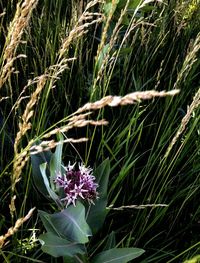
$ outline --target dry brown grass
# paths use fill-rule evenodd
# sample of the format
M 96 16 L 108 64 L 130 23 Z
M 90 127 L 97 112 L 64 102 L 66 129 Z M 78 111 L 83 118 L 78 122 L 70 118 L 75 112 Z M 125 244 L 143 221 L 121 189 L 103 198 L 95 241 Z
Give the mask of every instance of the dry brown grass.
M 43 75 L 38 78 L 38 81 L 36 89 L 31 96 L 30 100 L 29 101 L 26 106 L 25 110 L 22 116 L 22 121 L 23 122 L 19 123 L 19 130 L 15 139 L 14 147 L 14 151 L 15 155 L 19 154 L 18 149 L 19 143 L 21 139 L 26 133 L 30 128 L 31 130 L 31 124 L 30 120 L 34 113 L 33 108 L 36 103 L 37 103 L 39 94 L 40 94 L 45 85 L 47 79 L 47 75 Z
M 14 151 L 15 157 L 13 165 L 12 187 L 12 191 L 14 191 L 16 183 L 20 180 L 20 177 L 22 170 L 24 167 L 29 158 L 28 151 L 24 151 L 24 149 L 20 150 L 19 147 L 20 142 L 22 138 L 27 132 L 27 131 L 31 129 L 31 124 L 30 120 L 34 113 L 33 108 L 36 103 L 37 103 L 39 94 L 40 94 L 45 85 L 47 79 L 46 75 L 41 75 L 38 79 L 36 90 L 32 94 L 30 99 L 26 106 L 26 108 L 22 116 L 22 121 L 19 125 L 19 130 L 16 136 L 14 144 Z M 11 215 L 13 211 L 11 210 Z
M 112 210 L 122 211 L 126 209 L 139 209 L 154 208 L 163 207 L 167 207 L 170 205 L 164 204 L 147 204 L 143 205 L 130 205 L 126 206 L 114 207 L 111 206 L 107 207 L 107 209 Z
M 13 65 L 14 62 L 17 58 L 22 57 L 27 57 L 24 55 L 20 55 L 16 56 L 16 52 L 18 45 L 22 42 L 21 40 L 24 30 L 27 26 L 29 22 L 33 9 L 36 7 L 38 0 L 25 0 L 20 4 L 19 2 L 17 5 L 16 12 L 13 20 L 10 25 L 10 26 L 6 40 L 6 43 L 4 48 L 3 61 L 0 72 L 0 90 L 4 84 L 14 70 Z
M 16 183 L 20 180 L 22 171 L 28 161 L 30 149 L 35 153 L 56 147 L 59 143 L 52 140 L 45 140 L 48 138 L 58 133 L 64 133 L 73 128 L 83 127 L 89 125 L 105 125 L 109 123 L 105 120 L 89 120 L 90 111 L 100 109 L 106 106 L 112 106 L 110 107 L 132 104 L 140 101 L 157 97 L 174 96 L 180 91 L 174 90 L 166 92 L 164 91 L 159 92 L 154 90 L 141 92 L 130 93 L 123 97 L 117 96 L 107 96 L 96 102 L 86 104 L 80 108 L 68 118 L 67 124 L 61 127 L 57 127 L 39 136 L 39 139 L 44 140 L 40 145 L 33 146 L 33 142 L 37 139 L 30 139 L 26 147 L 21 148 L 20 144 L 22 139 L 32 127 L 31 120 L 34 114 L 34 107 L 39 101 L 40 95 L 46 86 L 47 90 L 46 96 L 48 97 L 48 93 L 55 85 L 55 83 L 63 72 L 68 66 L 69 61 L 76 59 L 74 58 L 65 58 L 68 53 L 69 45 L 75 40 L 87 32 L 89 26 L 103 21 L 104 17 L 102 13 L 93 13 L 89 11 L 90 8 L 102 1 L 94 0 L 87 5 L 85 10 L 79 19 L 76 25 L 63 42 L 58 52 L 57 63 L 48 68 L 45 73 L 31 81 L 29 81 L 28 85 L 23 89 L 22 94 L 25 91 L 27 86 L 30 85 L 36 84 L 36 89 L 30 96 L 19 124 L 19 130 L 16 136 L 14 146 L 14 154 L 12 182 L 12 191 L 14 195 Z M 36 4 L 36 1 L 26 0 L 20 7 L 18 4 L 18 10 L 14 19 L 10 32 L 14 34 L 14 36 L 9 36 L 9 41 L 4 55 L 5 61 L 8 61 L 8 57 L 13 59 L 17 46 L 20 42 L 21 36 L 25 27 L 27 24 L 30 17 L 30 13 Z M 88 138 L 73 139 L 75 138 L 69 138 L 64 141 L 73 143 L 86 141 Z M 15 210 L 14 199 L 12 194 L 10 209 L 11 215 L 13 216 Z M 19 36 L 15 36 L 14 31 L 15 27 L 18 31 Z M 115 34 L 117 35 L 119 25 L 117 25 Z M 122 18 L 124 13 L 122 13 L 120 17 Z M 84 114 L 81 114 L 86 111 L 88 111 Z M 115 1 L 112 2 L 116 5 Z M 49 81 L 47 86 L 47 80 Z
M 45 71 L 47 72 L 31 81 L 28 84 L 23 90 L 22 95 L 28 86 L 36 83 L 37 85 L 35 90 L 30 97 L 22 116 L 22 120 L 19 124 L 19 130 L 16 136 L 14 146 L 14 153 L 15 155 L 13 164 L 12 187 L 12 192 L 14 192 L 15 186 L 19 180 L 23 169 L 29 158 L 29 152 L 34 140 L 30 140 L 26 148 L 20 149 L 20 143 L 25 134 L 31 129 L 31 119 L 34 114 L 34 107 L 36 103 L 38 103 L 40 95 L 45 86 L 47 80 L 50 80 L 47 89 L 48 89 L 47 96 L 48 98 L 48 92 L 55 87 L 55 83 L 59 78 L 59 77 L 68 67 L 69 62 L 76 58 L 64 58 L 68 51 L 71 42 L 80 37 L 87 32 L 88 27 L 94 24 L 102 21 L 104 17 L 101 13 L 95 13 L 89 12 L 89 9 L 98 3 L 103 1 L 95 0 L 89 3 L 74 28 L 69 34 L 63 42 L 58 52 L 57 64 L 51 66 Z M 36 3 L 34 0 L 30 1 L 26 0 L 21 6 L 19 5 L 9 34 L 11 34 L 10 40 L 5 51 L 4 57 L 5 61 L 12 61 L 18 44 L 19 44 L 23 31 L 28 22 L 30 15 L 29 11 L 35 7 Z M 47 138 L 56 133 L 60 132 L 64 132 L 73 127 L 81 127 L 89 124 L 98 125 L 98 122 L 83 120 L 77 120 L 76 123 L 72 122 L 65 126 L 59 129 L 46 134 L 46 136 L 41 138 Z M 47 148 L 52 148 L 56 146 L 56 142 L 49 141 Z M 9 67 L 5 65 L 5 69 L 9 72 L 10 68 L 12 67 L 12 62 Z M 16 29 L 19 35 L 20 36 L 12 35 Z M 76 142 L 76 139 L 69 139 L 70 142 Z M 13 215 L 14 209 L 10 209 L 11 215 Z M 2 86 L 6 79 L 2 78 Z M 15 109 L 20 105 L 16 102 Z M 9 206 L 14 208 L 14 204 Z M 23 98 L 19 98 L 19 101 Z M 83 140 L 83 138 L 78 140 Z

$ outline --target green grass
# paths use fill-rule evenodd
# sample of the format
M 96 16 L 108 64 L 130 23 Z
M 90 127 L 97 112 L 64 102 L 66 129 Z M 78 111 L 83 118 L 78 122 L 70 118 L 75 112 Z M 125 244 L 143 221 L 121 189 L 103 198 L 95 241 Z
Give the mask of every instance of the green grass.
M 179 127 L 195 94 L 199 91 L 199 76 L 200 62 L 199 58 L 200 40 L 196 41 L 199 31 L 199 1 L 165 1 L 148 5 L 139 13 L 128 7 L 118 31 L 113 31 L 120 18 L 120 13 L 126 2 L 121 0 L 110 18 L 107 14 L 102 23 L 89 25 L 87 32 L 72 40 L 64 58 L 77 58 L 67 63 L 68 68 L 59 75 L 59 79 L 55 80 L 49 77 L 34 107 L 34 114 L 31 120 L 31 128 L 20 141 L 19 148 L 24 149 L 30 140 L 38 137 L 47 130 L 53 129 L 55 124 L 65 125 L 67 116 L 89 101 L 94 101 L 110 94 L 123 96 L 133 91 L 180 89 L 180 94 L 172 98 L 163 98 L 144 101 L 138 104 L 112 108 L 107 107 L 92 114 L 93 119 L 106 118 L 109 122 L 108 126 L 79 128 L 69 131 L 65 136 L 74 138 L 87 137 L 91 139 L 86 143 L 65 145 L 64 161 L 82 159 L 91 166 L 96 166 L 109 156 L 111 163 L 111 176 L 109 184 L 109 204 L 115 207 L 148 204 L 166 204 L 168 207 L 161 207 L 138 209 L 125 208 L 121 211 L 111 209 L 101 232 L 96 239 L 92 241 L 90 250 L 98 249 L 112 231 L 116 232 L 117 245 L 125 246 L 135 246 L 146 249 L 146 253 L 137 262 L 181 262 L 199 254 L 199 218 L 200 153 L 199 149 L 200 139 L 200 111 L 199 106 L 193 113 L 185 129 L 170 152 L 167 158 L 164 157 L 168 147 Z M 26 53 L 27 58 L 17 58 L 14 63 L 16 73 L 12 73 L 0 90 L 2 97 L 10 97 L 0 102 L 0 184 L 0 233 L 4 235 L 17 219 L 24 216 L 33 207 L 50 209 L 49 205 L 35 189 L 32 183 L 30 162 L 28 161 L 22 171 L 21 179 L 17 184 L 14 193 L 16 197 L 16 208 L 13 219 L 8 211 L 12 194 L 11 185 L 14 158 L 13 149 L 19 123 L 31 95 L 36 88 L 35 84 L 28 86 L 22 95 L 20 95 L 29 80 L 44 74 L 49 67 L 58 63 L 58 53 L 63 40 L 75 27 L 77 21 L 86 6 L 86 1 L 45 0 L 38 2 L 24 31 L 22 39 L 26 43 L 19 43 L 15 56 Z M 10 242 L 0 250 L 2 262 L 62 262 L 42 254 L 37 237 L 44 230 L 35 212 L 33 217 L 20 228 L 17 233 L 8 239 Z M 8 29 L 16 10 L 16 1 L 0 1 L 0 9 L 5 9 L 6 14 L 0 17 L 1 63 L 2 68 L 5 41 L 8 33 Z M 105 5 L 97 4 L 89 10 L 93 12 L 105 12 Z M 106 26 L 106 19 L 110 19 L 105 41 L 101 38 Z M 102 47 L 97 58 L 97 50 L 101 43 Z M 36 235 L 34 240 L 34 228 Z M 17 101 L 19 105 L 15 108 Z

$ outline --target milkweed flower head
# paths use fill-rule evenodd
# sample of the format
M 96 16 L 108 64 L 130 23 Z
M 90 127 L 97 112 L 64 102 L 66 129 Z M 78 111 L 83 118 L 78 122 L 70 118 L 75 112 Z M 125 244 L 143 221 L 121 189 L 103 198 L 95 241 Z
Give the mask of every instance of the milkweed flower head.
M 57 173 L 54 182 L 56 184 L 57 188 L 62 188 L 64 193 L 64 198 L 60 199 L 64 204 L 64 205 L 68 206 L 72 203 L 75 207 L 76 206 L 76 202 L 78 199 L 82 199 L 86 200 L 90 203 L 94 203 L 93 200 L 97 198 L 98 198 L 98 193 L 96 189 L 97 189 L 98 185 L 95 181 L 95 177 L 93 175 L 93 169 L 89 167 L 84 167 L 86 166 L 82 163 L 78 165 L 78 169 L 75 168 L 76 164 L 75 162 L 72 166 L 69 161 L 69 164 L 65 167 L 64 168 L 64 172 L 63 174 L 59 173 Z

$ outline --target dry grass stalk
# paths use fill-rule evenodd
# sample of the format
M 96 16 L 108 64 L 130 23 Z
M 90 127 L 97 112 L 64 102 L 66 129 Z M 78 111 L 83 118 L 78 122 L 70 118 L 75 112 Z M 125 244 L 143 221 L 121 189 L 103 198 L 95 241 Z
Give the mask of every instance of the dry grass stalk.
M 88 11 L 90 8 L 98 3 L 102 3 L 102 1 L 96 0 L 89 2 L 85 10 L 82 14 L 75 26 L 73 30 L 71 30 L 69 34 L 63 42 L 62 45 L 61 49 L 59 51 L 59 56 L 58 61 L 63 57 L 64 53 L 68 52 L 69 47 L 73 39 L 77 38 L 88 32 L 87 31 L 88 27 L 94 24 L 102 22 L 104 19 L 104 15 L 101 13 L 93 13 Z
M 0 18 L 6 14 L 6 12 L 2 12 L 1 14 L 0 12 Z
M 31 97 L 29 101 L 26 106 L 26 108 L 22 116 L 22 123 L 19 123 L 19 130 L 15 139 L 14 148 L 15 155 L 19 154 L 18 153 L 18 146 L 21 139 L 31 127 L 30 119 L 33 115 L 34 113 L 33 108 L 37 101 L 38 101 L 38 97 L 40 94 L 46 83 L 47 77 L 47 75 L 43 75 L 38 78 L 38 81 L 36 89 L 31 96 Z
M 117 207 L 115 208 L 111 206 L 107 207 L 107 209 L 112 210 L 116 210 L 120 211 L 118 210 L 131 209 L 141 209 L 150 208 L 163 207 L 167 207 L 170 205 L 164 204 L 147 204 L 145 205 L 133 205 L 125 206 Z
M 48 97 L 48 92 L 54 87 L 55 83 L 55 81 L 59 79 L 59 75 L 67 68 L 68 68 L 68 62 L 75 60 L 77 58 L 68 58 L 66 59 L 64 55 L 68 53 L 68 51 L 69 47 L 73 40 L 78 38 L 80 37 L 88 31 L 88 27 L 92 25 L 100 22 L 104 19 L 103 14 L 99 13 L 93 13 L 88 11 L 89 9 L 90 8 L 98 3 L 102 3 L 103 2 L 99 0 L 96 0 L 89 2 L 85 10 L 74 27 L 73 30 L 71 30 L 69 34 L 64 40 L 58 52 L 57 64 L 50 66 L 48 70 L 49 74 L 48 74 L 51 79 L 48 90 L 47 95 Z
M 174 88 L 178 87 L 180 82 L 185 80 L 189 73 L 192 68 L 192 67 L 197 60 L 197 53 L 199 52 L 200 48 L 200 33 L 199 33 L 194 41 L 191 41 L 190 45 L 188 49 L 188 53 L 185 59 L 181 70 L 174 85 Z
M 129 4 L 130 0 L 128 0 L 124 8 L 121 13 L 119 18 L 116 24 L 111 37 L 109 41 L 109 45 L 104 58 L 98 71 L 97 77 L 95 78 L 93 86 L 93 94 L 96 90 L 96 86 L 98 81 L 102 78 L 103 74 L 104 69 L 105 71 L 106 65 L 109 61 L 110 56 L 110 52 L 114 46 L 116 42 L 119 32 L 121 23 L 122 23 L 124 15 L 125 15 Z M 96 58 L 95 57 L 97 64 L 100 57 L 101 59 L 101 54 L 105 45 L 107 34 L 108 29 L 114 12 L 117 4 L 117 1 L 112 1 L 112 7 L 108 17 L 102 34 L 101 41 L 98 47 Z
M 34 208 L 32 208 L 25 217 L 23 217 L 17 220 L 14 226 L 14 227 L 9 228 L 6 234 L 5 235 L 1 235 L 0 238 L 0 249 L 5 245 L 7 244 L 7 242 L 5 243 L 6 239 L 16 233 L 23 223 L 29 219 L 32 215 L 34 210 L 36 209 Z
M 60 75 L 67 69 L 69 69 L 68 64 L 68 62 L 74 61 L 77 58 L 73 57 L 71 58 L 66 58 L 68 59 L 62 58 L 62 60 L 60 62 L 54 65 L 50 66 L 48 70 L 49 74 L 48 75 L 50 79 L 51 77 L 52 82 L 52 86 L 54 82 L 59 79 L 59 75 Z
M 122 105 L 132 104 L 136 102 L 140 102 L 142 100 L 151 99 L 155 97 L 160 97 L 173 96 L 179 93 L 179 90 L 163 91 L 160 92 L 153 90 L 150 91 L 138 92 L 130 93 L 123 97 L 117 96 L 109 96 L 105 97 L 98 101 L 92 103 L 88 103 L 84 105 L 84 106 L 80 108 L 73 114 L 74 116 L 70 118 L 68 124 L 62 127 L 56 128 L 42 136 L 41 139 L 45 139 L 50 137 L 58 133 L 64 133 L 68 131 L 73 128 L 79 127 L 83 127 L 89 125 L 95 125 L 93 126 L 102 125 L 106 125 L 109 123 L 104 119 L 97 121 L 84 119 L 89 116 L 92 110 L 100 109 L 108 105 L 112 107 Z M 44 141 L 39 145 L 31 147 L 32 153 L 33 154 L 43 151 L 48 150 L 57 146 L 60 142 L 56 143 L 53 139 L 52 141 Z M 86 141 L 88 138 L 83 138 L 79 140 L 72 139 L 68 139 L 62 142 L 79 142 Z M 85 111 L 90 111 L 83 114 L 81 114 Z M 80 115 L 74 115 L 78 113 Z
M 106 2 L 103 0 L 94 0 L 92 1 L 91 1 L 87 4 L 86 9 L 86 11 L 97 4 L 101 4 L 102 2 L 102 4 Z
M 95 92 L 96 87 L 96 83 L 100 80 L 103 75 L 104 77 L 103 71 L 105 70 L 106 64 L 109 64 L 109 69 L 107 73 L 108 76 L 111 76 L 114 69 L 114 65 L 116 62 L 119 55 L 119 53 L 124 44 L 124 43 L 130 34 L 134 29 L 140 25 L 143 25 L 154 26 L 154 25 L 150 23 L 144 22 L 142 16 L 140 19 L 136 18 L 137 12 L 146 5 L 150 2 L 155 2 L 155 0 L 149 0 L 141 2 L 140 2 L 135 9 L 127 29 L 123 38 L 121 42 L 120 43 L 118 50 L 117 49 L 112 57 L 110 57 L 110 52 L 116 43 L 120 31 L 120 27 L 123 21 L 123 19 L 129 7 L 129 2 L 131 1 L 126 1 L 126 4 L 124 8 L 121 12 L 120 16 L 116 24 L 109 42 L 108 52 L 107 50 L 106 55 L 102 63 L 96 79 L 93 86 L 93 92 Z
M 14 213 L 16 210 L 15 204 L 16 196 L 17 195 L 14 195 L 11 200 L 11 203 L 9 205 L 10 212 L 12 217 L 13 217 Z
M 96 58 L 96 62 L 98 60 L 101 52 L 105 45 L 106 40 L 107 36 L 108 29 L 110 25 L 111 20 L 112 18 L 117 5 L 118 1 L 114 0 L 112 0 L 112 7 L 110 11 L 106 20 L 106 23 L 103 30 L 101 38 L 101 41 L 98 47 Z
M 0 98 L 0 102 L 2 102 L 4 100 L 9 99 L 8 95 L 7 97 L 2 97 Z
M 14 70 L 13 65 L 14 62 L 19 56 L 16 57 L 15 54 L 18 46 L 21 41 L 22 33 L 23 35 L 24 30 L 28 24 L 29 20 L 30 20 L 31 14 L 36 5 L 38 1 L 39 0 L 24 0 L 24 1 L 20 6 L 20 3 L 17 4 L 17 8 L 16 11 L 15 16 L 10 26 L 10 28 L 8 34 L 4 53 L 3 58 L 3 62 L 0 74 L 0 89 Z
M 40 94 L 46 83 L 47 77 L 47 75 L 41 75 L 37 80 L 37 85 L 36 89 L 31 96 L 29 101 L 26 106 L 26 108 L 22 116 L 22 123 L 19 123 L 19 130 L 16 136 L 14 146 L 14 151 L 15 157 L 13 165 L 12 187 L 12 191 L 14 191 L 16 183 L 20 180 L 20 177 L 22 170 L 24 167 L 29 158 L 28 151 L 23 149 L 19 152 L 18 148 L 20 142 L 22 138 L 31 127 L 30 119 L 33 115 L 34 113 L 33 108 L 37 101 L 38 101 L 38 97 Z M 13 215 L 13 211 L 10 210 L 11 214 L 12 215 Z M 33 142 L 31 141 L 30 140 L 29 145 Z
M 161 91 L 151 90 L 147 91 L 135 92 L 128 94 L 123 97 L 119 96 L 107 96 L 95 102 L 88 103 L 86 104 L 82 107 L 77 110 L 74 114 L 79 114 L 85 111 L 95 110 L 100 109 L 106 106 L 112 106 L 110 107 L 126 105 L 135 103 L 140 101 L 143 100 L 151 99 L 156 97 L 160 97 L 173 96 L 179 93 L 180 90 L 175 89 L 177 90 L 165 91 Z
M 17 184 L 20 180 L 21 179 L 20 176 L 23 169 L 29 159 L 29 156 L 27 151 L 23 151 L 20 155 L 20 152 L 16 157 L 16 159 L 14 159 L 13 169 L 12 182 L 12 187 L 11 189 L 13 193 L 15 188 L 16 182 Z M 13 217 L 13 212 L 15 211 L 11 210 L 10 211 L 10 212 Z
M 41 139 L 46 138 L 48 138 L 58 133 L 64 133 L 68 131 L 73 128 L 83 127 L 89 125 L 99 126 L 103 125 L 107 125 L 108 123 L 107 121 L 103 119 L 98 121 L 82 119 L 78 119 L 78 120 L 70 122 L 66 125 L 62 127 L 58 128 L 55 129 L 47 133 L 41 137 Z
M 186 115 L 184 116 L 181 122 L 181 124 L 178 130 L 172 140 L 168 148 L 164 157 L 165 158 L 167 158 L 173 147 L 178 140 L 179 138 L 186 128 L 187 125 L 191 118 L 192 114 L 200 105 L 200 87 L 199 89 L 196 93 L 194 97 L 192 102 L 188 108 L 187 111 Z
M 77 122 L 75 121 L 83 120 L 87 117 L 92 114 L 92 110 L 91 112 L 86 112 L 86 113 L 73 116 L 70 118 L 69 119 L 70 122 Z
M 54 140 L 48 141 L 44 141 L 39 144 L 40 145 L 35 145 L 30 148 L 31 153 L 32 155 L 37 154 L 41 152 L 48 151 L 54 148 L 58 145 L 65 143 L 80 143 L 88 141 L 88 138 L 81 138 L 77 139 L 69 138 L 70 139 L 66 139 L 62 141 L 56 142 Z

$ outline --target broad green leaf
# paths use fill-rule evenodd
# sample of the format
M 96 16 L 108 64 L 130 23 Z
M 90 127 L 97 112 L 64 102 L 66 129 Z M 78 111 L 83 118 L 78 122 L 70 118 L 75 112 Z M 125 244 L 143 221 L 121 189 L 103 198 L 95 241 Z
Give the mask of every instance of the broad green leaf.
M 40 210 L 38 210 L 38 213 L 46 230 L 47 230 L 47 232 L 51 233 L 59 237 L 63 237 L 62 236 L 61 232 L 60 234 L 56 227 L 51 220 L 51 216 L 53 215 L 47 213 L 47 212 Z
M 143 249 L 135 248 L 114 248 L 100 253 L 97 255 L 92 259 L 92 263 L 125 263 L 130 261 L 138 257 L 144 253 L 145 252 Z
M 95 169 L 94 173 L 95 179 L 96 177 L 96 182 L 99 184 L 98 191 L 101 198 L 105 197 L 107 198 L 108 180 L 109 180 L 110 170 L 110 162 L 108 158 L 105 160 Z
M 49 254 L 54 257 L 67 256 L 73 256 L 76 254 L 83 254 L 85 253 L 83 245 L 77 243 L 73 243 L 67 240 L 57 236 L 51 233 L 47 233 L 39 236 L 39 240 L 42 245 L 42 251 Z
M 76 207 L 72 206 L 72 205 L 67 208 L 59 213 L 49 214 L 43 211 L 39 211 L 39 214 L 44 225 L 47 231 L 69 240 L 74 241 L 80 243 L 84 243 L 88 242 L 88 236 L 91 236 L 91 231 L 85 219 L 85 207 L 79 202 L 78 201 Z
M 62 140 L 63 142 L 63 138 L 62 134 L 59 134 L 58 137 L 58 139 L 60 143 L 56 148 L 55 153 L 52 154 L 50 162 L 50 180 L 51 188 L 54 189 L 55 189 L 55 183 L 54 185 L 53 181 L 55 178 L 56 173 L 61 173 L 62 169 L 62 153 L 63 145 Z
M 108 212 L 106 209 L 107 201 L 107 192 L 108 182 L 110 171 L 110 163 L 109 159 L 105 159 L 94 172 L 94 175 L 99 186 L 97 190 L 99 193 L 99 198 L 95 203 L 95 205 L 91 205 L 88 209 L 87 215 L 88 213 L 87 221 L 92 230 L 92 233 L 95 234 L 102 226 L 104 222 L 106 216 Z
M 48 192 L 44 183 L 43 177 L 42 177 L 40 169 L 40 165 L 43 163 L 49 163 L 52 155 L 51 151 L 46 151 L 48 152 L 42 152 L 35 154 L 30 154 L 31 158 L 32 169 L 33 181 L 37 189 L 45 196 L 49 195 L 48 194 Z M 50 175 L 48 169 L 46 172 L 48 179 Z
M 47 163 L 43 163 L 45 164 L 41 164 L 40 167 L 40 171 L 44 181 L 44 184 L 49 195 L 56 203 L 61 209 L 62 207 L 62 203 L 61 203 L 59 198 L 54 191 L 50 188 L 49 181 L 47 177 L 46 172 Z

